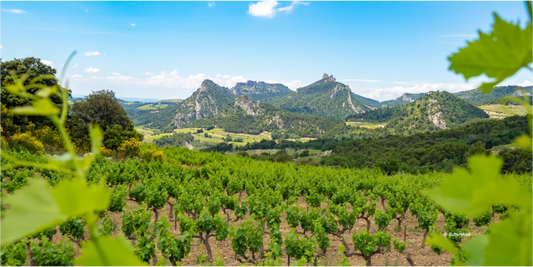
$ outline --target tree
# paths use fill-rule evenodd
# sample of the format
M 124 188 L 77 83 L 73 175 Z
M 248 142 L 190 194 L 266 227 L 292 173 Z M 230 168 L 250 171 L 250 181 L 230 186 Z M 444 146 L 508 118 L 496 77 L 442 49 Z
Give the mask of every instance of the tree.
M 104 132 L 104 147 L 111 149 L 117 149 L 124 141 L 133 137 L 142 142 L 144 136 L 136 131 L 132 122 L 124 109 L 117 100 L 113 91 L 109 90 L 101 90 L 92 93 L 83 100 L 75 102 L 71 109 L 71 119 L 69 123 L 69 128 L 72 136 L 77 139 L 88 140 L 88 130 L 89 124 L 94 123 L 100 125 Z
M 117 100 L 113 91 L 109 90 L 100 90 L 92 93 L 82 101 L 76 101 L 71 108 L 71 114 L 81 120 L 81 122 L 87 126 L 91 123 L 97 123 L 104 131 L 116 124 L 122 127 L 123 130 L 126 130 L 132 122 L 124 109 Z
M 3 106 L 9 110 L 15 107 L 31 105 L 31 100 L 27 98 L 22 98 L 11 93 L 4 87 L 8 85 L 14 84 L 15 78 L 22 78 L 24 75 L 26 78 L 23 83 L 28 93 L 33 94 L 38 90 L 37 86 L 39 85 L 43 85 L 51 87 L 58 85 L 58 81 L 55 77 L 56 71 L 53 67 L 47 65 L 41 62 L 40 58 L 29 57 L 22 59 L 15 59 L 10 61 L 2 62 L 0 66 L 1 101 Z M 9 119 L 13 127 L 18 128 L 24 128 L 21 130 L 26 131 L 25 127 L 31 122 L 39 126 L 47 125 L 52 126 L 52 124 L 46 117 L 32 116 L 20 116 L 16 115 Z M 62 99 L 57 95 L 52 95 L 50 99 L 60 108 L 61 108 Z M 30 85 L 31 81 L 38 77 L 44 76 L 47 75 L 47 77 L 35 82 L 36 85 Z M 3 127 L 5 131 L 10 131 L 10 128 Z M 16 77 L 11 74 L 15 73 Z M 70 91 L 66 92 L 70 95 Z

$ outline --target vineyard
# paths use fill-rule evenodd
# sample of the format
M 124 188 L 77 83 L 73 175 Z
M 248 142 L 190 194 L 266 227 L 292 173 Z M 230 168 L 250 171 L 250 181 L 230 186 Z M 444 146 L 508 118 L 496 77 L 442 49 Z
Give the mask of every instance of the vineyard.
M 508 215 L 507 208 L 496 205 L 478 218 L 470 219 L 441 210 L 427 197 L 418 192 L 423 189 L 433 188 L 443 179 L 443 174 L 385 176 L 378 170 L 362 170 L 338 169 L 254 161 L 248 158 L 192 151 L 182 148 L 164 148 L 165 159 L 148 161 L 134 160 L 113 163 L 101 156 L 97 157 L 87 174 L 88 185 L 106 185 L 111 196 L 109 208 L 99 214 L 98 227 L 103 235 L 122 236 L 131 243 L 138 258 L 151 265 L 203 265 L 207 264 L 222 265 L 279 265 L 303 264 L 316 265 L 444 265 L 461 259 L 432 246 L 423 243 L 431 233 L 449 233 L 451 242 L 462 243 L 470 236 L 484 233 L 491 224 Z M 90 239 L 85 220 L 79 217 L 2 248 L 2 261 L 4 265 L 71 265 L 80 252 L 80 244 Z M 52 187 L 71 177 L 62 173 L 36 168 L 2 170 L 3 195 L 10 195 L 35 180 L 45 180 Z M 508 175 L 504 179 L 514 179 L 531 192 L 531 175 Z M 28 153 L 13 153 L 13 157 L 40 162 L 44 160 Z

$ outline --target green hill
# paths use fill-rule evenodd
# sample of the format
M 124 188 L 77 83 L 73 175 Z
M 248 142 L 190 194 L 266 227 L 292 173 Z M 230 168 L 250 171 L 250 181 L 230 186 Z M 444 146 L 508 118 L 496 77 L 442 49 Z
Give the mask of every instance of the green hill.
M 435 92 L 429 92 L 423 97 L 415 101 L 403 106 L 373 110 L 362 114 L 350 115 L 350 119 L 372 121 L 388 122 L 384 129 L 392 130 L 390 131 L 395 134 L 412 134 L 418 132 L 433 131 L 443 129 L 455 128 L 463 124 L 490 117 L 485 112 L 472 104 L 445 91 L 439 91 Z
M 314 83 L 304 87 L 299 88 L 295 93 L 280 97 L 270 99 L 265 101 L 275 106 L 295 113 L 317 116 L 328 118 L 341 120 L 346 118 L 346 116 L 356 114 L 363 113 L 371 109 L 352 97 L 353 94 L 348 86 L 338 82 L 330 75 L 324 74 L 322 79 Z
M 190 97 L 173 105 L 168 106 L 159 110 L 136 110 L 134 111 L 128 110 L 128 114 L 136 126 L 148 125 L 152 128 L 165 130 L 163 132 L 168 132 L 175 128 L 180 128 L 184 125 L 196 120 L 218 114 L 223 111 L 230 109 L 233 105 L 235 100 L 235 96 L 229 92 L 229 89 L 222 87 L 210 80 L 204 80 L 199 89 L 194 92 Z
M 384 101 L 380 103 L 380 107 L 391 107 L 402 106 L 413 102 L 416 100 L 421 98 L 427 94 L 425 93 L 412 94 L 410 93 L 404 93 L 403 95 L 396 99 L 392 100 Z
M 284 96 L 293 93 L 288 87 L 282 84 L 277 83 L 273 84 L 262 82 L 250 81 L 245 82 L 247 83 L 238 83 L 232 88 L 229 90 L 235 95 L 247 95 L 251 99 L 255 101 L 260 101 L 271 98 Z
M 373 99 L 367 98 L 357 94 L 353 93 L 352 94 L 352 99 L 356 100 L 371 109 L 380 108 L 382 107 L 382 104 L 378 101 Z
M 507 95 L 521 95 L 516 90 L 524 90 L 532 94 L 532 86 L 523 87 L 517 86 L 499 86 L 490 92 L 486 94 L 482 91 L 478 89 L 474 89 L 455 93 L 455 97 L 456 96 L 476 105 L 485 104 L 498 104 L 501 98 Z

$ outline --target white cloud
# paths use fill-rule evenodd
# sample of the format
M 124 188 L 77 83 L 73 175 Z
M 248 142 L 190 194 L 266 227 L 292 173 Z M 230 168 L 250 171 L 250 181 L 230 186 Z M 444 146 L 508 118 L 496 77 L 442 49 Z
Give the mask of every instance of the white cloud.
M 146 72 L 145 75 L 150 76 L 152 76 L 154 74 L 150 72 Z
M 517 85 L 522 87 L 529 86 L 533 86 L 533 83 L 531 81 L 527 80 L 526 80 L 522 83 L 517 84 Z
M 3 49 L 4 48 L 1 44 L 0 47 L 0 49 Z
M 2 9 L 3 12 L 6 12 L 18 14 L 22 14 L 27 13 L 26 11 L 19 9 Z
M 91 73 L 97 73 L 101 71 L 97 68 L 96 68 L 89 67 L 85 69 L 84 72 Z
M 208 1 L 208 5 L 209 7 L 213 7 L 216 6 L 215 2 L 213 1 Z
M 283 11 L 289 13 L 293 10 L 295 6 L 301 4 L 306 5 L 310 4 L 309 3 L 297 1 L 292 1 L 291 5 L 278 8 L 279 3 L 275 0 L 265 0 L 249 5 L 248 14 L 259 17 L 264 17 L 271 18 L 275 16 L 277 12 L 281 12 Z
M 78 74 L 75 74 L 70 77 L 74 78 L 83 78 L 83 76 Z
M 87 56 L 97 56 L 101 54 L 100 52 L 96 51 L 87 51 L 89 52 L 85 52 L 84 55 Z
M 136 26 L 136 24 L 135 23 L 131 23 L 130 26 Z
M 72 68 L 73 68 L 73 69 L 78 67 L 79 66 L 77 62 Z
M 42 63 L 49 66 L 54 67 L 54 65 L 51 61 L 47 60 L 41 60 Z
M 113 73 L 112 74 L 112 75 L 119 76 L 122 74 L 115 72 Z
M 457 92 L 476 88 L 481 83 L 474 79 L 466 83 L 436 83 L 425 80 L 405 81 L 389 81 L 366 79 L 343 79 L 342 82 L 348 84 L 354 93 L 377 100 L 382 101 L 394 99 L 405 93 L 422 93 L 432 91 L 446 91 L 454 93 Z

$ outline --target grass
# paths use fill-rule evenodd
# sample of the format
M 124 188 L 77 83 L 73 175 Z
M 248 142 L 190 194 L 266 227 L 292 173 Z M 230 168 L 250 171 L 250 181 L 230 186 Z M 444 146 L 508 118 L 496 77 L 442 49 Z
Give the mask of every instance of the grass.
M 148 105 L 141 106 L 136 109 L 145 110 L 154 110 L 161 109 L 168 106 L 167 104 L 146 104 Z
M 482 105 L 478 107 L 482 109 L 492 118 L 505 118 L 511 116 L 517 115 L 521 115 L 522 116 L 527 114 L 526 110 L 521 106 L 515 105 L 507 105 L 509 106 L 498 104 L 494 104 L 490 105 Z
M 350 121 L 345 123 L 348 125 L 353 126 L 358 126 L 371 129 L 375 129 L 381 127 L 385 127 L 386 123 L 387 122 L 379 122 L 361 121 Z

